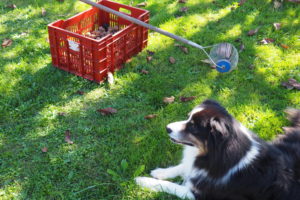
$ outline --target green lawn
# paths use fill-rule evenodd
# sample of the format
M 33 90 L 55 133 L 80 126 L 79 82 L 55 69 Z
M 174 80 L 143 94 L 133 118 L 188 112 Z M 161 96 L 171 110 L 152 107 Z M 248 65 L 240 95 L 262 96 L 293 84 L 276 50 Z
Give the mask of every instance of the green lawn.
M 236 39 L 241 37 L 246 49 L 241 52 L 238 69 L 230 73 L 221 74 L 200 61 L 207 58 L 200 50 L 188 46 L 189 54 L 184 54 L 178 47 L 174 47 L 175 41 L 157 33 L 150 32 L 148 49 L 155 52 L 152 61 L 147 63 L 145 50 L 131 60 L 124 69 L 116 73 L 115 84 L 111 86 L 106 83 L 99 85 L 52 67 L 47 34 L 47 24 L 58 19 L 66 19 L 90 7 L 76 0 L 66 0 L 62 3 L 55 0 L 1 0 L 0 5 L 0 42 L 6 38 L 13 39 L 13 45 L 0 49 L 0 199 L 169 199 L 174 199 L 173 196 L 153 193 L 138 188 L 134 182 L 134 177 L 140 175 L 148 175 L 150 170 L 158 166 L 163 167 L 177 163 L 181 155 L 181 147 L 171 143 L 165 131 L 165 126 L 170 122 L 184 119 L 192 108 L 205 99 L 209 98 L 220 101 L 234 116 L 264 139 L 270 140 L 282 132 L 280 127 L 289 125 L 282 111 L 288 106 L 299 108 L 300 98 L 300 91 L 284 89 L 280 83 L 290 78 L 300 79 L 300 6 L 293 3 L 284 3 L 282 7 L 275 10 L 270 0 L 249 0 L 239 8 L 236 0 L 190 0 L 185 4 L 180 4 L 175 0 L 149 0 L 145 8 L 151 12 L 151 24 L 194 41 L 204 46 L 222 42 L 229 42 L 240 48 Z M 107 107 L 116 108 L 119 112 L 111 116 L 103 116 L 95 110 Z M 179 96 L 197 96 L 194 101 L 183 103 L 179 101 Z M 65 130 L 70 130 L 74 144 L 65 143 Z M 164 104 L 162 98 L 175 95 L 175 102 L 171 104 Z M 264 38 L 275 38 L 275 43 L 264 45 L 258 43 Z M 180 14 L 179 7 L 188 6 L 189 11 L 180 18 L 175 18 Z M 260 27 L 258 33 L 251 37 L 246 35 L 248 31 Z M 282 29 L 274 31 L 273 22 L 282 23 Z M 157 114 L 156 118 L 149 120 L 143 118 L 149 114 Z M 5 8 L 9 2 L 16 4 L 17 9 Z M 169 63 L 169 56 L 175 57 L 177 61 L 174 65 Z M 149 75 L 140 74 L 141 69 L 149 70 Z M 41 8 L 46 8 L 46 16 L 41 16 Z M 281 48 L 280 43 L 288 45 L 289 49 Z M 119 2 L 129 4 L 131 0 L 120 0 Z M 78 90 L 85 91 L 84 95 L 76 94 Z M 42 152 L 42 147 L 48 147 L 48 152 Z M 140 2 L 134 0 L 134 5 Z

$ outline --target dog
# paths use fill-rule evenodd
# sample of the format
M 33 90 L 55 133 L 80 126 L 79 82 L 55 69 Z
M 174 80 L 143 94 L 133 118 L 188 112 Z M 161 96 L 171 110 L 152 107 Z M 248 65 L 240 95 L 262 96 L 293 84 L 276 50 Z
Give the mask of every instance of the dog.
M 252 132 L 246 128 L 226 111 L 218 102 L 211 100 L 207 100 L 192 110 L 187 120 L 168 124 L 166 128 L 168 134 L 173 142 L 184 146 L 183 159 L 179 165 L 166 168 L 158 168 L 150 172 L 153 178 L 145 177 L 136 177 L 135 182 L 142 187 L 147 188 L 153 191 L 169 193 L 183 199 L 216 200 L 300 200 L 300 110 L 296 109 L 287 109 L 288 118 L 293 124 L 289 127 L 284 128 L 285 133 L 272 142 L 266 142 L 260 139 Z M 181 185 L 165 180 L 174 178 L 180 176 L 184 179 Z

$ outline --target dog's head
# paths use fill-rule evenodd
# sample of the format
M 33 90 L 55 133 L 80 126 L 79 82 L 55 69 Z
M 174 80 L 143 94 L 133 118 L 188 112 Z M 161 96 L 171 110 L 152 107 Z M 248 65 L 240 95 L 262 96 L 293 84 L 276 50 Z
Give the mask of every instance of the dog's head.
M 206 100 L 201 104 L 193 109 L 190 113 L 188 119 L 184 121 L 180 121 L 168 124 L 166 128 L 172 141 L 176 143 L 185 145 L 194 146 L 200 149 L 203 155 L 207 152 L 208 145 L 218 145 L 216 144 L 209 144 L 212 143 L 220 142 L 224 139 L 230 136 L 232 132 L 231 130 L 233 127 L 233 118 L 228 113 L 221 105 L 214 101 L 210 100 Z

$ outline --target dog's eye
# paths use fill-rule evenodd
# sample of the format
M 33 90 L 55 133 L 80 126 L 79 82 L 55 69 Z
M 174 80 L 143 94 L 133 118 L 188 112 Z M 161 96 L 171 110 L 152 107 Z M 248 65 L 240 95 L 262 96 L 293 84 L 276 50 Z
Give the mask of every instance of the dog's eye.
M 190 122 L 191 125 L 194 125 L 194 121 L 192 119 Z

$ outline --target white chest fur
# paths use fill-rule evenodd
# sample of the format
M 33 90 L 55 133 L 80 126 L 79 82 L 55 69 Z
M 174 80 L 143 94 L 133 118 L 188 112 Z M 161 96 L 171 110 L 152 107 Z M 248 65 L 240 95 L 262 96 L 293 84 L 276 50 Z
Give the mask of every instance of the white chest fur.
M 181 162 L 181 165 L 183 165 L 183 177 L 185 180 L 191 176 L 193 170 L 193 166 L 196 158 L 199 154 L 199 149 L 198 149 L 194 147 L 189 146 L 185 146 L 183 153 L 183 158 Z

